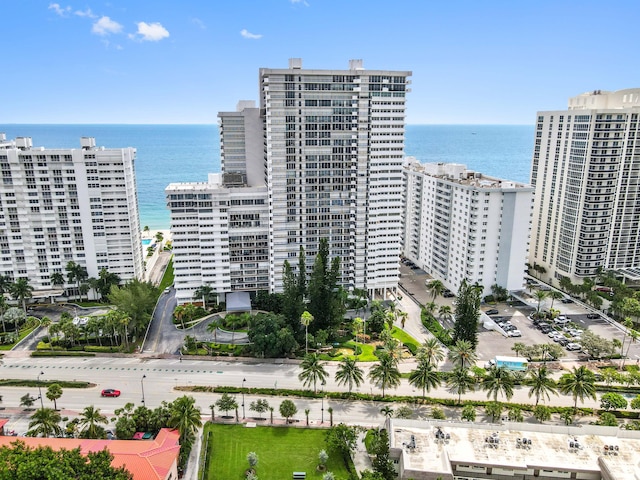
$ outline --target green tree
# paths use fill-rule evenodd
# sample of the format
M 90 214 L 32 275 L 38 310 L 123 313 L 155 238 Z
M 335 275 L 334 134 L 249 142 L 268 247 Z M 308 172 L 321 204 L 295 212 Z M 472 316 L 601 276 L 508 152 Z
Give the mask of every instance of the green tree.
M 179 465 L 182 466 L 186 463 L 189 453 L 195 440 L 195 435 L 197 431 L 202 425 L 200 409 L 195 406 L 195 398 L 185 395 L 174 400 L 170 405 L 167 426 L 176 429 L 180 434 L 180 439 L 179 441 L 181 446 L 179 460 Z
M 104 301 L 110 293 L 112 286 L 116 286 L 120 284 L 121 280 L 120 276 L 118 274 L 110 272 L 105 268 L 102 268 L 99 273 L 98 277 L 92 284 L 99 296 L 102 301 Z
M 202 285 L 195 290 L 193 296 L 194 301 L 203 300 L 203 306 L 206 308 L 207 305 L 217 304 L 217 295 L 213 287 L 209 285 Z
M 583 402 L 586 397 L 596 400 L 595 375 L 583 365 L 579 367 L 574 367 L 572 372 L 562 375 L 558 383 L 558 386 L 561 393 L 572 396 L 574 400 L 574 411 L 577 411 L 577 402 L 579 398 Z
M 448 357 L 451 362 L 458 368 L 467 368 L 475 364 L 478 358 L 473 345 L 470 341 L 459 339 L 455 343 L 450 349 Z
M 526 345 L 523 343 L 519 342 L 515 342 L 511 349 L 518 356 L 522 355 L 526 349 Z
M 535 405 L 537 406 L 542 396 L 543 399 L 546 395 L 547 400 L 550 400 L 550 394 L 552 393 L 557 395 L 557 385 L 551 376 L 549 371 L 544 365 L 536 369 L 533 369 L 528 372 L 528 377 L 525 381 L 525 385 L 530 387 L 528 394 L 529 398 L 535 396 L 536 400 Z
M 461 415 L 461 419 L 464 420 L 471 422 L 474 422 L 476 418 L 476 410 L 475 406 L 471 404 L 467 404 L 462 408 Z
M 513 389 L 514 381 L 513 376 L 509 370 L 505 367 L 498 367 L 494 365 L 490 368 L 488 373 L 484 379 L 482 385 L 483 389 L 487 391 L 487 398 L 493 396 L 494 402 L 497 402 L 498 395 L 502 393 L 508 401 L 513 395 Z
M 319 381 L 324 384 L 328 375 L 328 373 L 325 368 L 325 363 L 321 362 L 319 355 L 314 353 L 306 355 L 300 365 L 302 370 L 298 376 L 298 379 L 302 381 L 305 387 L 313 384 L 314 393 L 317 393 L 317 382 Z
M 417 352 L 416 356 L 419 361 L 423 359 L 428 363 L 434 365 L 434 366 L 444 359 L 444 353 L 442 347 L 442 345 L 438 339 L 431 337 L 422 344 L 419 348 Z
M 401 375 L 397 367 L 397 364 L 393 357 L 387 354 L 380 354 L 379 359 L 379 363 L 370 369 L 369 374 L 369 378 L 377 387 L 382 389 L 382 396 L 385 397 L 385 390 L 388 388 L 398 388 L 400 385 L 400 381 Z
M 431 292 L 433 302 L 434 300 L 444 292 L 444 284 L 439 280 L 433 280 L 427 284 L 427 289 L 430 293 Z
M 149 282 L 144 282 L 134 279 L 121 286 L 112 286 L 108 298 L 109 302 L 115 306 L 119 311 L 123 312 L 123 316 L 130 318 L 129 329 L 131 334 L 137 336 L 146 330 L 158 296 L 158 289 Z
M 345 466 L 350 464 L 351 455 L 355 451 L 357 444 L 358 436 L 360 429 L 355 426 L 348 426 L 342 423 L 329 428 L 326 433 L 325 439 L 328 449 L 341 455 Z
M 80 284 L 88 278 L 88 274 L 85 267 L 73 261 L 69 261 L 65 268 L 67 272 L 67 278 L 69 283 L 76 283 L 76 295 L 79 295 L 80 291 Z
M 496 419 L 500 418 L 504 409 L 504 405 L 496 401 L 493 401 L 486 404 L 484 408 L 486 415 L 491 417 L 491 423 L 495 423 Z
M 35 402 L 36 398 L 27 393 L 20 398 L 20 406 L 23 406 L 27 408 L 31 408 Z
M 536 405 L 534 408 L 533 412 L 533 416 L 541 423 L 542 423 L 551 419 L 551 409 L 548 407 L 544 405 Z
M 517 406 L 511 406 L 508 411 L 507 413 L 507 417 L 509 421 L 516 422 L 522 422 L 524 421 L 524 417 L 521 408 Z
M 302 314 L 305 310 L 304 300 L 306 293 L 306 266 L 297 274 L 289 262 L 285 260 L 283 267 L 283 314 L 288 325 L 292 328 L 296 328 Z M 304 250 L 301 250 L 299 257 L 304 263 Z M 301 290 L 301 278 L 302 277 L 304 285 Z M 300 269 L 300 265 L 297 267 Z
M 635 410 L 640 409 L 640 395 L 638 395 L 632 399 L 630 403 L 630 407 Z
M 440 377 L 438 372 L 431 363 L 424 359 L 420 359 L 418 363 L 417 368 L 410 373 L 409 382 L 414 387 L 422 390 L 422 397 L 424 398 L 427 391 L 429 391 L 433 388 L 439 387 L 441 382 Z
M 250 469 L 255 469 L 258 463 L 258 455 L 254 452 L 249 452 L 247 455 L 247 461 Z
M 533 296 L 534 298 L 537 302 L 537 307 L 536 312 L 539 313 L 541 308 L 541 304 L 547 297 L 548 296 L 546 291 L 540 290 L 536 290 L 536 291 Z
M 600 407 L 606 411 L 613 410 L 619 410 L 626 409 L 628 405 L 627 400 L 620 394 L 613 392 L 609 392 L 601 395 Z
M 335 375 L 335 379 L 338 385 L 348 385 L 349 390 L 348 391 L 350 395 L 354 385 L 360 387 L 363 381 L 363 373 L 362 369 L 358 367 L 355 359 L 347 358 L 341 361 Z
M 250 411 L 254 411 L 260 415 L 259 419 L 262 419 L 262 414 L 267 411 L 268 411 L 269 407 L 269 402 L 265 399 L 259 399 L 250 403 Z
M 258 314 L 252 317 L 248 334 L 249 341 L 252 343 L 251 350 L 257 357 L 278 358 L 287 357 L 297 350 L 298 344 L 295 339 L 291 330 L 282 316 L 273 314 Z
M 613 413 L 609 412 L 604 412 L 600 414 L 600 419 L 596 422 L 598 425 L 607 426 L 617 427 L 618 425 L 618 421 L 616 417 Z
M 34 289 L 30 284 L 28 279 L 24 278 L 19 278 L 12 284 L 11 284 L 9 288 L 11 296 L 16 300 L 20 301 L 22 305 L 23 311 L 26 312 L 26 299 L 32 297 L 32 293 Z
M 460 404 L 462 395 L 475 390 L 475 379 L 469 374 L 469 370 L 467 368 L 457 367 L 451 372 L 450 372 L 447 378 L 447 386 L 449 392 L 458 396 L 458 404 Z
M 290 418 L 296 415 L 298 410 L 294 403 L 290 399 L 286 399 L 281 402 L 279 408 L 280 414 L 285 418 L 287 425 L 290 421 Z
M 114 480 L 133 480 L 132 474 L 123 467 L 111 467 L 113 456 L 105 449 L 95 452 L 81 453 L 79 448 L 75 449 L 54 451 L 49 447 L 42 447 L 32 448 L 21 442 L 14 444 L 0 447 L 0 462 L 3 466 L 3 478 L 10 479 L 30 480 L 51 479 L 86 479 L 90 478 Z
M 395 470 L 393 461 L 390 460 L 389 455 L 390 446 L 388 434 L 386 429 L 377 429 L 375 432 L 374 437 L 371 443 L 371 448 L 373 452 L 373 457 L 372 464 L 374 471 L 380 475 L 383 480 L 394 480 L 397 478 L 397 474 Z
M 227 393 L 223 393 L 221 397 L 214 403 L 221 411 L 225 412 L 225 416 L 228 416 L 227 413 L 232 410 L 238 408 L 238 404 L 235 398 L 231 396 Z
M 49 385 L 47 389 L 46 394 L 47 399 L 54 403 L 54 410 L 57 410 L 57 400 L 63 395 L 63 391 L 59 384 L 55 383 Z
M 57 411 L 49 408 L 42 408 L 37 410 L 31 417 L 31 421 L 29 423 L 29 430 L 28 432 L 30 436 L 41 436 L 45 437 L 62 435 L 62 428 L 60 427 L 61 417 Z
M 441 321 L 450 321 L 453 317 L 453 312 L 451 306 L 447 305 L 441 305 L 439 308 L 438 312 L 439 318 L 440 316 Z
M 106 430 L 100 425 L 105 425 L 109 423 L 106 417 L 100 413 L 100 409 L 93 406 L 87 406 L 82 412 L 79 424 L 81 428 L 81 438 L 96 439 L 106 438 Z
M 327 238 L 321 238 L 319 244 L 318 253 L 316 256 L 309 280 L 308 287 L 308 300 L 309 298 L 308 311 L 314 316 L 314 324 L 316 329 L 329 329 L 342 320 L 345 311 L 341 293 L 338 287 L 338 282 L 340 278 L 340 257 L 334 257 L 329 266 L 329 247 Z
M 453 341 L 463 340 L 470 342 L 475 351 L 477 344 L 478 320 L 480 315 L 481 287 L 468 284 L 466 280 L 463 280 L 459 288 L 457 296 L 455 300 L 455 321 L 453 331 Z
M 302 314 L 300 318 L 301 325 L 302 324 L 305 328 L 305 355 L 308 354 L 308 326 L 313 322 L 314 318 L 309 312 L 305 310 Z
M 390 418 L 393 415 L 394 411 L 390 406 L 385 406 L 380 409 L 380 413 L 384 415 L 386 418 Z

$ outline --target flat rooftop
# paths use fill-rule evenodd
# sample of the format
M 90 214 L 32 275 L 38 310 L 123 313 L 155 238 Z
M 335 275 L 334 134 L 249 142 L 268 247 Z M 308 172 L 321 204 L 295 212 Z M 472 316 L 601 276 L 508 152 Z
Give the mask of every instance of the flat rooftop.
M 402 449 L 403 470 L 451 473 L 451 464 L 467 466 L 471 469 L 483 466 L 521 471 L 536 469 L 563 472 L 607 472 L 605 478 L 622 480 L 640 478 L 640 471 L 638 453 L 640 449 L 640 432 L 622 430 L 615 427 L 603 427 L 588 425 L 580 427 L 568 427 L 510 422 L 503 424 L 487 424 L 437 421 L 414 421 L 391 419 L 389 423 L 391 449 Z

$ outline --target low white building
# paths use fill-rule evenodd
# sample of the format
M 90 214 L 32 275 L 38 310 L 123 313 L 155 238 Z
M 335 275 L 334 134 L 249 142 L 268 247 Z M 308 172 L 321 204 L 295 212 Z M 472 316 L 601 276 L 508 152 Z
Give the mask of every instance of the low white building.
M 65 287 L 76 286 L 67 282 L 66 264 L 72 261 L 85 267 L 89 277 L 97 277 L 103 268 L 120 276 L 122 281 L 143 277 L 144 267 L 134 165 L 136 152 L 135 148 L 112 148 L 96 147 L 95 138 L 82 137 L 80 148 L 54 149 L 34 147 L 30 137 L 20 137 L 10 141 L 0 133 L 0 167 L 2 178 L 0 185 L 0 274 L 14 279 L 27 278 L 34 289 L 33 298 L 51 296 L 55 289 L 51 281 L 52 273 L 62 273 L 65 279 Z
M 533 187 L 525 184 L 486 176 L 480 173 L 468 170 L 464 164 L 421 164 L 409 156 L 405 169 L 406 187 L 403 255 L 434 277 L 441 280 L 445 286 L 455 292 L 465 278 L 470 283 L 478 283 L 483 286 L 485 295 L 491 293 L 491 286 L 496 284 L 510 290 L 518 290 L 523 288 L 531 224 Z
M 569 479 L 592 480 L 636 480 L 640 478 L 640 464 L 637 453 L 640 449 L 640 432 L 591 425 L 575 426 L 557 426 L 519 422 L 507 422 L 503 424 L 389 419 L 386 424 L 390 442 L 390 457 L 398 463 L 400 480 L 476 480 L 480 479 L 519 480 L 544 480 Z

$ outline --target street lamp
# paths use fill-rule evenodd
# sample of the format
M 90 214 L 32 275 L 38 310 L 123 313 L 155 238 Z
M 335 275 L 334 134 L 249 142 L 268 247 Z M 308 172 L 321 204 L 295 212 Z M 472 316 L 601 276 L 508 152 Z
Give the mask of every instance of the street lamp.
M 243 419 L 245 419 L 245 408 L 244 389 L 244 385 L 246 381 L 246 378 L 243 378 L 242 385 L 242 403 L 243 415 Z
M 326 381 L 322 381 L 321 386 L 322 386 L 321 391 L 321 424 L 325 423 L 324 422 L 324 386 L 326 385 Z
M 142 378 L 141 379 L 142 400 L 142 405 L 145 406 L 145 402 L 144 385 L 144 379 L 146 378 L 146 374 L 143 374 Z
M 41 403 L 41 409 L 43 409 L 43 402 L 41 389 L 40 380 L 40 376 L 45 374 L 41 371 L 38 376 L 37 378 L 39 394 L 39 398 Z

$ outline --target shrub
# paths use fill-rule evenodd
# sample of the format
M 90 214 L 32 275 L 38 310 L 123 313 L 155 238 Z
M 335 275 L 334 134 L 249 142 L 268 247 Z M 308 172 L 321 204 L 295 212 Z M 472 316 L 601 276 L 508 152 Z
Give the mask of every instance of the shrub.
M 65 356 L 88 357 L 92 357 L 96 354 L 82 351 L 47 351 L 41 350 L 43 351 L 35 351 L 31 353 L 31 357 L 50 357 Z

